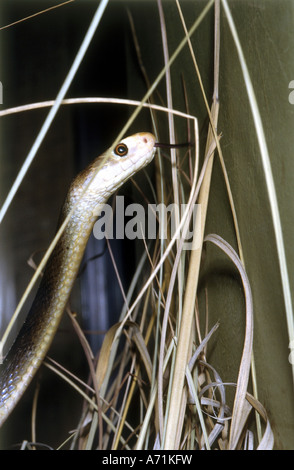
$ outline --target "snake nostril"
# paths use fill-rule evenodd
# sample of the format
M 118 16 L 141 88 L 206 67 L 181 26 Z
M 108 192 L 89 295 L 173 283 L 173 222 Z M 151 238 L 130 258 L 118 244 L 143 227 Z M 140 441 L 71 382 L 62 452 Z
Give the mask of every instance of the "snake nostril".
M 146 143 L 148 142 L 148 140 L 145 136 L 145 138 L 143 138 L 143 142 Z

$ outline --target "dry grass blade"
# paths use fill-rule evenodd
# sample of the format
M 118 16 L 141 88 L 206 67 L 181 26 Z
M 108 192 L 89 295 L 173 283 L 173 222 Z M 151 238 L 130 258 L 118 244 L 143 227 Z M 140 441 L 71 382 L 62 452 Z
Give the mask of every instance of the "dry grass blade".
M 96 374 L 99 388 L 101 387 L 106 375 L 109 365 L 110 356 L 114 341 L 121 336 L 121 329 L 128 327 L 134 329 L 133 341 L 134 341 L 140 353 L 146 368 L 147 374 L 151 383 L 151 375 L 152 367 L 150 357 L 145 345 L 143 338 L 138 325 L 132 321 L 128 321 L 123 323 L 118 323 L 112 326 L 107 332 L 104 339 L 100 353 L 98 362 L 96 370 Z
M 247 400 L 260 416 L 266 424 L 266 428 L 257 448 L 257 450 L 272 450 L 274 446 L 274 437 L 266 411 L 262 404 L 254 397 L 251 394 L 247 392 L 246 397 Z
M 0 31 L 5 30 L 3 29 L 9 28 L 24 21 L 34 18 L 40 15 L 48 12 L 53 10 L 54 9 L 64 6 L 67 4 L 74 2 L 76 0 L 66 0 L 64 2 L 54 6 L 48 8 L 26 17 L 4 26 L 0 27 Z
M 200 245 L 196 246 L 192 249 L 187 278 L 183 308 L 176 355 L 176 359 L 172 385 L 171 398 L 169 405 L 169 413 L 167 419 L 166 431 L 163 445 L 164 449 L 176 449 L 179 445 L 179 433 L 178 435 L 180 411 L 185 400 L 184 384 L 186 367 L 188 363 L 188 354 L 191 341 L 190 337 L 192 329 L 193 316 L 194 312 L 201 258 L 202 246 L 202 242 L 204 235 L 205 222 L 208 204 L 210 184 L 213 165 L 213 155 L 208 162 L 201 187 L 198 202 L 201 208 L 201 216 L 197 217 L 196 230 L 198 233 L 194 235 L 194 240 L 201 240 Z M 206 149 L 206 154 L 214 141 L 215 131 L 217 125 L 219 105 L 216 98 L 219 94 L 215 91 L 214 98 L 211 112 L 212 120 L 211 126 L 208 133 Z M 217 89 L 218 75 L 216 73 L 216 79 L 214 88 Z M 215 66 L 218 71 L 218 55 L 216 55 L 217 59 Z
M 219 409 L 218 414 L 214 417 L 216 418 L 216 422 L 213 427 L 209 434 L 208 439 L 209 445 L 212 446 L 216 441 L 219 435 L 224 429 L 227 417 L 231 413 L 226 405 L 226 393 L 225 386 L 222 381 L 218 373 L 213 366 L 205 362 L 200 360 L 199 364 L 203 365 L 205 368 L 213 373 L 215 382 L 210 382 L 200 390 L 199 397 L 201 401 L 202 406 L 206 404 L 210 405 L 211 409 L 217 408 Z M 204 397 L 204 393 L 213 387 L 217 387 L 220 394 L 220 401 L 213 400 L 213 398 L 209 398 L 207 401 Z
M 236 449 L 243 427 L 248 416 L 248 411 L 246 408 L 245 403 L 250 369 L 253 339 L 253 307 L 251 290 L 248 278 L 243 266 L 238 256 L 231 246 L 224 240 L 220 237 L 215 235 L 209 235 L 205 237 L 205 241 L 209 241 L 220 247 L 232 260 L 238 269 L 241 277 L 245 293 L 246 307 L 246 327 L 244 344 L 241 362 L 239 370 L 236 395 L 235 397 L 230 434 L 229 449 Z
M 201 257 L 201 252 L 202 242 L 199 247 L 192 249 L 191 255 L 185 293 L 182 316 L 176 355 L 176 359 L 171 398 L 169 409 L 173 411 L 168 414 L 166 433 L 164 448 L 169 449 L 179 448 L 176 440 L 177 424 L 179 419 L 185 375 L 186 366 L 188 362 L 188 353 L 190 342 L 190 336 L 192 329 L 192 325 L 196 296 Z M 208 201 L 209 187 L 213 161 L 212 155 L 208 160 L 199 196 L 199 204 L 202 210 L 197 213 L 201 216 L 197 217 L 196 228 L 199 232 L 194 234 L 194 240 L 203 240 L 204 230 L 204 223 Z
M 142 450 L 144 442 L 148 429 L 149 424 L 157 396 L 157 389 L 158 385 L 159 384 L 155 383 L 151 392 L 147 410 L 146 411 L 143 422 L 141 427 L 140 434 L 137 441 L 136 446 L 136 450 Z M 163 366 L 163 372 L 165 372 L 167 366 L 171 356 L 173 350 L 175 346 L 175 342 L 171 341 L 167 353 L 166 351 L 165 360 Z

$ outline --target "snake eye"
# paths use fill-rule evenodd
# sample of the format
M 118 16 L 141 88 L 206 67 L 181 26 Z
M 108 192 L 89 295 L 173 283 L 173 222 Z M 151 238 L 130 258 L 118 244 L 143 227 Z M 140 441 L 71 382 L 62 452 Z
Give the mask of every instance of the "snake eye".
M 120 143 L 115 147 L 114 152 L 117 156 L 123 157 L 123 156 L 127 155 L 128 151 L 128 147 L 124 143 Z

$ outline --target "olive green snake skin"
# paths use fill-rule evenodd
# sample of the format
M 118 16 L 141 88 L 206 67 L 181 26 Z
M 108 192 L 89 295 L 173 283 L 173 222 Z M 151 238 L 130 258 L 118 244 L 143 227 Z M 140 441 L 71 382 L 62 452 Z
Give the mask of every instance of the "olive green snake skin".
M 113 149 L 109 150 L 95 160 L 75 178 L 71 185 L 62 210 L 60 224 L 69 213 L 69 220 L 47 263 L 40 285 L 26 320 L 12 347 L 0 368 L 0 427 L 22 396 L 42 362 L 50 346 L 59 324 L 75 280 L 85 249 L 86 245 L 94 224 L 108 198 L 133 175 L 151 161 L 155 152 L 155 137 L 149 133 L 138 133 L 124 139 Z

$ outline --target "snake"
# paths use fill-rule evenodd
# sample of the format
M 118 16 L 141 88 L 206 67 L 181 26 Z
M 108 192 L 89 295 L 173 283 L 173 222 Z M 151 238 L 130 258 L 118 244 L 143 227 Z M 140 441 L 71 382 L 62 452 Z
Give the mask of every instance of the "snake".
M 51 254 L 46 265 L 38 288 L 27 317 L 0 368 L 0 426 L 4 423 L 21 398 L 43 361 L 49 349 L 63 314 L 80 267 L 87 243 L 95 223 L 108 199 L 130 178 L 152 160 L 156 149 L 155 137 L 150 132 L 141 132 L 125 138 L 98 157 L 85 169 L 76 176 L 70 186 L 62 208 L 59 220 L 59 227 L 68 216 L 68 221 L 63 232 Z

